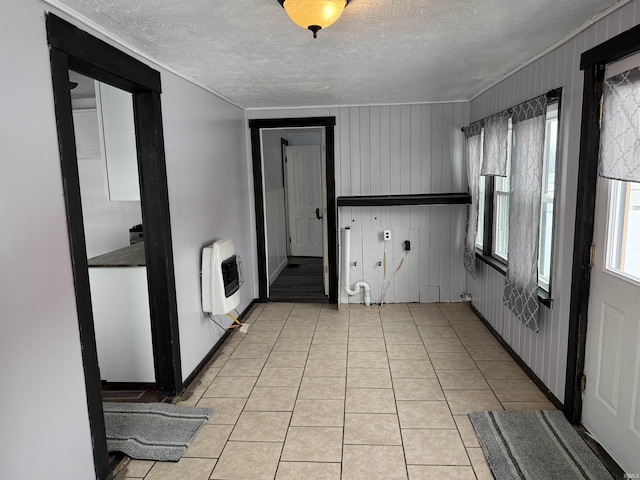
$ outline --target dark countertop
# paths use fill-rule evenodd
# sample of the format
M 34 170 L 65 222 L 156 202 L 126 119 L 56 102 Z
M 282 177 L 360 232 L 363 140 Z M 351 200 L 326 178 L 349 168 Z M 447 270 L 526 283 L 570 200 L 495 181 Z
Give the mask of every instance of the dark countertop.
M 146 262 L 143 241 L 135 244 L 121 248 L 117 250 L 88 259 L 88 267 L 137 267 L 146 266 Z

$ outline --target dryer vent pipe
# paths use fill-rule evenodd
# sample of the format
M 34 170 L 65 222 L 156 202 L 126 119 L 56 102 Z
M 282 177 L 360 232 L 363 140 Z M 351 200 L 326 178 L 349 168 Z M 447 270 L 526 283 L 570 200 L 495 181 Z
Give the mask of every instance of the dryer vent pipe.
M 364 294 L 364 305 L 368 307 L 371 303 L 371 290 L 369 284 L 364 281 L 359 281 L 355 283 L 353 289 L 350 286 L 350 235 L 351 231 L 350 227 L 346 227 L 344 233 L 344 237 L 343 262 L 344 264 L 343 281 L 345 292 L 350 296 L 357 295 L 362 287 Z

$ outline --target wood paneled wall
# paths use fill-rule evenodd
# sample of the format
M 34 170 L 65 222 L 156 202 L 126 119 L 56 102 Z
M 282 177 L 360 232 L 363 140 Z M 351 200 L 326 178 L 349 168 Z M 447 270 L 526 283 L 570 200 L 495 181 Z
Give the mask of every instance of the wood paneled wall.
M 640 1 L 634 0 L 595 23 L 557 48 L 533 62 L 471 101 L 470 121 L 475 121 L 558 87 L 563 87 L 561 114 L 561 125 L 554 242 L 552 309 L 541 306 L 541 328 L 537 335 L 524 328 L 520 324 L 502 304 L 502 289 L 504 277 L 486 265 L 480 265 L 476 279 L 468 278 L 468 284 L 473 297 L 473 303 L 526 363 L 562 402 L 564 395 L 567 358 L 568 325 L 575 218 L 583 81 L 583 73 L 579 68 L 580 55 L 585 51 L 638 24 L 640 20 Z
M 466 173 L 464 169 L 464 139 L 461 128 L 469 123 L 469 103 L 456 103 L 299 109 L 291 110 L 248 110 L 247 118 L 270 118 L 335 116 L 336 196 L 467 192 Z M 386 303 L 405 302 L 460 301 L 460 294 L 466 290 L 466 278 L 462 264 L 466 207 L 461 205 L 446 206 L 394 207 L 340 207 L 338 214 L 339 241 L 342 248 L 343 227 L 351 226 L 351 260 L 358 265 L 350 269 L 350 282 L 364 280 L 372 286 L 372 303 L 380 303 L 383 284 L 383 267 L 378 265 L 384 258 L 383 230 L 392 230 L 392 238 L 387 244 L 387 279 L 398 266 L 403 254 L 402 243 L 408 239 L 412 246 L 400 269 L 389 285 L 385 298 Z M 351 297 L 341 294 L 341 302 L 362 302 L 362 294 Z

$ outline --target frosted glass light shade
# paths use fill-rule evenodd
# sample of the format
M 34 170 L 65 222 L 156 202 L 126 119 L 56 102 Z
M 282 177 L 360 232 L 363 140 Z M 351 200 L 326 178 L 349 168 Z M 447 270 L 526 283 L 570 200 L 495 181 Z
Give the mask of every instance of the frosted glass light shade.
M 284 0 L 283 6 L 289 16 L 295 23 L 303 28 L 308 29 L 314 32 L 314 37 L 316 37 L 317 31 L 333 24 L 341 15 L 347 3 L 347 0 Z

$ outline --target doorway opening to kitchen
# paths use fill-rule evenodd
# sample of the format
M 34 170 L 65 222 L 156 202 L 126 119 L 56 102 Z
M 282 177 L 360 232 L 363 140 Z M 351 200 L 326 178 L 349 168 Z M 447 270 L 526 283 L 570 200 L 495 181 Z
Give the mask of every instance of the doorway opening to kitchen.
M 134 168 L 138 173 L 139 202 L 144 222 L 144 259 L 146 273 L 151 344 L 155 386 L 163 395 L 174 396 L 183 390 L 179 345 L 178 325 L 165 160 L 160 97 L 161 91 L 160 74 L 155 70 L 48 12 L 46 16 L 47 39 L 49 44 L 53 91 L 70 246 L 89 419 L 96 476 L 100 480 L 112 477 L 105 431 L 102 395 L 102 386 L 92 300 L 87 244 L 72 102 L 70 70 L 126 93 L 131 100 L 134 121 L 136 162 Z M 107 193 L 115 198 L 120 194 L 115 191 Z
M 71 70 L 69 74 L 77 159 L 77 163 L 95 335 L 102 390 L 102 401 L 155 401 L 163 397 L 156 395 L 149 306 L 147 274 L 135 135 L 132 94 Z

